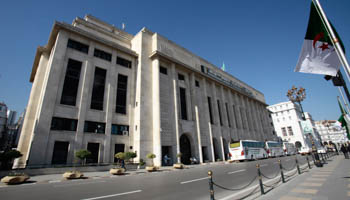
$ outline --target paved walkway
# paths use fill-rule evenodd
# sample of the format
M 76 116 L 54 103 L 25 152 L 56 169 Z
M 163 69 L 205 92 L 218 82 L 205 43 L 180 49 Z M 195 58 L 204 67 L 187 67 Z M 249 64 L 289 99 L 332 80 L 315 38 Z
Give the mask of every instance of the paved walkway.
M 301 175 L 297 176 L 290 180 L 286 183 L 282 184 L 275 188 L 270 191 L 266 194 L 255 199 L 258 200 L 346 200 L 350 199 L 350 159 L 344 159 L 344 156 L 341 155 L 330 158 L 330 161 L 321 168 L 316 168 L 315 166 L 308 172 Z

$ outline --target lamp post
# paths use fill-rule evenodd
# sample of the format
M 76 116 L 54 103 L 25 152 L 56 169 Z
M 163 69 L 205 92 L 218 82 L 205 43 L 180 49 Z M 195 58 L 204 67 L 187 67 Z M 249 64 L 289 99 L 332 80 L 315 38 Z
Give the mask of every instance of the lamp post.
M 292 86 L 292 88 L 288 90 L 287 95 L 287 96 L 291 102 L 292 101 L 293 103 L 297 102 L 299 104 L 301 111 L 302 116 L 302 120 L 306 120 L 303 109 L 301 103 L 306 97 L 306 91 L 304 88 L 300 87 L 299 89 L 294 86 Z M 316 146 L 311 133 L 310 132 L 309 137 L 311 142 L 312 148 L 312 155 L 315 161 L 315 165 L 318 167 L 322 167 L 323 164 L 320 161 Z

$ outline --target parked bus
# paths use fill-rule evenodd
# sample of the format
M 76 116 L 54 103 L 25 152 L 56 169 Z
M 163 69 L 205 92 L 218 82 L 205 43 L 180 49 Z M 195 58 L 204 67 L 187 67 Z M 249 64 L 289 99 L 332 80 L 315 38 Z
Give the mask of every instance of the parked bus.
M 265 150 L 265 144 L 266 143 L 252 140 L 239 140 L 241 141 L 236 141 L 230 144 L 230 149 L 229 147 L 230 155 L 230 159 L 233 160 L 241 160 L 256 159 L 267 158 L 268 156 Z
M 293 155 L 297 154 L 297 150 L 294 144 L 293 143 L 283 142 L 283 145 L 284 155 Z
M 265 144 L 266 150 L 268 154 L 269 157 L 273 157 L 282 156 L 284 155 L 283 146 L 281 142 L 271 141 L 266 141 Z

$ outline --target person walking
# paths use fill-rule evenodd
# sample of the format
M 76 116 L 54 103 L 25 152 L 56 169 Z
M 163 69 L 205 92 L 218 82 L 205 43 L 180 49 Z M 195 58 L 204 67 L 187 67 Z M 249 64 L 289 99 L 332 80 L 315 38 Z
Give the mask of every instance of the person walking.
M 340 149 L 343 153 L 346 160 L 347 158 L 348 160 L 348 155 L 347 148 L 343 143 Z

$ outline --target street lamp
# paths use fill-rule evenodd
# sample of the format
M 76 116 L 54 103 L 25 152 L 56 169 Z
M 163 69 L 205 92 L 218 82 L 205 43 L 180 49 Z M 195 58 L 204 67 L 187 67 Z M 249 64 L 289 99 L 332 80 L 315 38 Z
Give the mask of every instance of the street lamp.
M 299 89 L 294 86 L 292 86 L 292 88 L 288 90 L 287 95 L 287 96 L 291 102 L 292 101 L 293 103 L 297 102 L 299 104 L 301 111 L 302 116 L 302 120 L 306 120 L 303 109 L 301 103 L 306 97 L 306 91 L 304 88 L 300 87 Z M 309 137 L 311 142 L 312 148 L 312 155 L 314 159 L 316 167 L 322 167 L 323 164 L 320 161 L 316 146 L 311 133 L 310 132 Z

